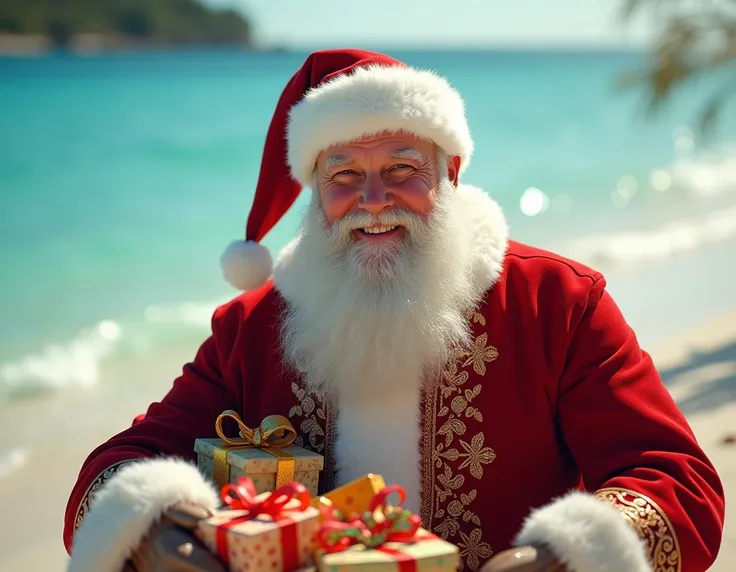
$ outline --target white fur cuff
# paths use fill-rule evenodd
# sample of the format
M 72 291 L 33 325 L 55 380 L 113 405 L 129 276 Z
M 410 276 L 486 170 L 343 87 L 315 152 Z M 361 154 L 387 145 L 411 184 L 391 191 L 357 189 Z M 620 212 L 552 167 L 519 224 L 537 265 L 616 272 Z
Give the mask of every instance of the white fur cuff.
M 532 512 L 525 522 L 522 530 L 515 540 L 515 545 L 542 544 L 548 547 L 567 568 L 568 572 L 652 572 L 643 542 L 617 509 L 585 493 L 574 491 L 546 506 Z
M 67 572 L 118 572 L 153 524 L 157 522 L 164 510 L 181 501 L 192 502 L 214 510 L 219 506 L 219 499 L 214 489 L 201 475 L 195 466 L 182 460 L 173 458 L 161 458 L 132 463 L 121 470 L 107 482 L 94 499 L 89 512 L 76 534 Z

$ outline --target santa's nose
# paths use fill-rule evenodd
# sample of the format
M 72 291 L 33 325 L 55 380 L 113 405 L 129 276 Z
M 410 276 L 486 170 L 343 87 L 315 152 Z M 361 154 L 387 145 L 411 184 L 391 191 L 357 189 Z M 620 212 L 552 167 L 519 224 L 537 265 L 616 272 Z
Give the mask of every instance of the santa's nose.
M 388 207 L 393 206 L 394 202 L 393 195 L 386 190 L 382 182 L 369 179 L 366 182 L 365 186 L 360 195 L 359 200 L 359 207 L 364 210 L 376 214 Z

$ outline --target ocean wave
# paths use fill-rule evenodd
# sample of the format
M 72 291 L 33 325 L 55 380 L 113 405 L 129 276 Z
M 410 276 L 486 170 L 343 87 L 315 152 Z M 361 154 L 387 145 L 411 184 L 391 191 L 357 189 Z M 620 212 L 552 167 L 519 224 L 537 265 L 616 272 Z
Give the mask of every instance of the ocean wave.
M 671 221 L 657 228 L 635 231 L 616 232 L 605 235 L 593 235 L 569 241 L 564 247 L 565 254 L 591 266 L 618 265 L 639 263 L 668 257 L 681 252 L 688 251 L 704 246 L 725 241 L 736 237 L 736 206 L 716 210 L 701 218 Z
M 170 306 L 154 305 L 150 305 L 144 309 L 144 318 L 146 322 L 154 324 L 178 324 L 196 326 L 209 326 L 215 309 L 227 300 L 220 300 L 215 302 L 203 303 L 188 302 L 178 305 Z
M 151 305 L 145 308 L 141 316 L 123 326 L 119 321 L 104 320 L 82 331 L 72 339 L 66 342 L 51 344 L 39 351 L 0 365 L 0 397 L 11 398 L 71 387 L 92 387 L 100 381 L 103 363 L 114 355 L 135 359 L 154 350 L 169 339 L 178 340 L 177 336 L 191 337 L 207 331 L 215 308 L 226 300 L 218 300 L 213 302 L 197 303 L 191 302 L 175 305 Z
M 710 198 L 736 192 L 736 141 L 727 141 L 714 148 L 706 150 L 697 150 L 692 132 L 686 128 L 681 128 L 673 133 L 673 140 L 675 160 L 669 165 L 661 169 L 654 170 L 651 174 L 652 187 L 659 191 L 666 191 L 671 188 L 680 189 L 695 198 Z
M 69 342 L 49 345 L 38 353 L 26 356 L 16 361 L 0 365 L 0 394 L 12 395 L 38 392 L 51 389 L 56 389 L 74 385 L 86 387 L 93 386 L 99 381 L 101 365 L 104 359 L 112 353 L 121 341 L 122 331 L 120 324 L 111 320 L 103 320 L 91 328 L 84 330 Z

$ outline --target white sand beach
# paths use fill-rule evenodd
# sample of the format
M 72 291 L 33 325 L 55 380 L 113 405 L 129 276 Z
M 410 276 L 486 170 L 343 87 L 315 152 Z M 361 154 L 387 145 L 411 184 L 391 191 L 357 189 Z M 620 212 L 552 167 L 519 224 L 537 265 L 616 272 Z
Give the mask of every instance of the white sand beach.
M 34 570 L 54 572 L 65 570 L 66 555 L 62 543 L 62 522 L 66 500 L 83 459 L 94 447 L 127 423 L 166 388 L 168 381 L 157 386 L 135 387 L 126 401 L 120 401 L 119 396 L 104 398 L 97 394 L 80 392 L 75 396 L 73 409 L 66 402 L 64 411 L 59 411 L 53 395 L 14 406 L 13 415 L 20 417 L 35 416 L 43 426 L 45 420 L 75 415 L 74 407 L 87 414 L 92 407 L 98 411 L 83 437 L 72 440 L 61 437 L 53 447 L 29 452 L 19 451 L 13 462 L 17 467 L 0 467 L 0 504 L 8 515 L 0 527 L 0 569 L 4 572 L 24 572 Z M 736 498 L 736 443 L 724 443 L 729 436 L 736 437 L 736 309 L 703 322 L 699 327 L 683 332 L 651 351 L 666 383 L 688 417 L 701 444 L 716 465 L 725 484 L 727 499 Z M 721 551 L 711 572 L 732 572 L 736 567 L 736 506 L 732 502 L 727 508 L 726 527 Z M 176 352 L 158 361 L 152 373 L 155 379 L 171 380 L 188 356 Z M 44 430 L 64 432 L 50 421 Z
M 736 507 L 733 500 L 736 496 L 736 309 L 706 321 L 694 328 L 675 337 L 652 352 L 664 381 L 686 415 L 701 445 L 714 463 L 724 484 L 726 499 L 726 519 L 723 539 L 720 552 L 710 572 L 731 572 L 736 569 Z

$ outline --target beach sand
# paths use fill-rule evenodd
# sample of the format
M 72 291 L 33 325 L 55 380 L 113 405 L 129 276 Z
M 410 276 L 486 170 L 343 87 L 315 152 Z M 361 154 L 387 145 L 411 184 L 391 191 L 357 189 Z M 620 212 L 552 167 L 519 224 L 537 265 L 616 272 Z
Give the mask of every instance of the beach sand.
M 25 458 L 21 453 L 17 463 L 25 463 L 21 468 L 0 477 L 0 504 L 8 514 L 0 527 L 0 569 L 4 572 L 24 572 L 34 570 L 53 572 L 65 570 L 66 555 L 62 542 L 62 522 L 67 497 L 83 460 L 94 447 L 123 427 L 152 400 L 160 396 L 171 381 L 160 384 L 142 384 L 132 387 L 128 397 L 122 401 L 119 395 L 81 391 L 59 411 L 53 396 L 28 401 L 13 408 L 13 415 L 20 419 L 35 415 L 39 419 L 70 416 L 83 411 L 90 420 L 88 430 L 80 432 L 77 427 L 73 440 L 63 434 L 62 427 L 48 426 L 49 431 L 62 431 L 54 445 L 34 451 Z M 736 497 L 736 444 L 723 443 L 729 435 L 736 437 L 736 310 L 720 315 L 676 336 L 651 352 L 665 381 L 688 418 L 700 443 L 715 464 L 724 483 L 728 501 Z M 721 551 L 711 572 L 731 572 L 736 569 L 736 506 L 732 501 L 727 508 L 726 526 Z M 165 353 L 151 372 L 153 379 L 172 380 L 190 355 L 181 351 Z M 95 408 L 100 414 L 89 418 L 89 408 Z
M 736 568 L 736 476 L 736 309 L 708 320 L 655 349 L 652 353 L 664 381 L 687 417 L 700 444 L 715 465 L 724 484 L 726 499 L 726 519 L 721 549 L 714 565 L 710 568 L 710 572 L 733 572 Z M 729 437 L 734 439 L 733 443 L 726 443 Z

